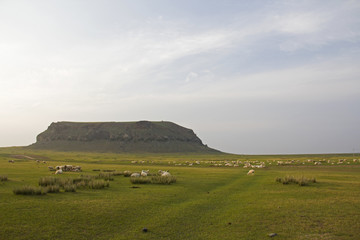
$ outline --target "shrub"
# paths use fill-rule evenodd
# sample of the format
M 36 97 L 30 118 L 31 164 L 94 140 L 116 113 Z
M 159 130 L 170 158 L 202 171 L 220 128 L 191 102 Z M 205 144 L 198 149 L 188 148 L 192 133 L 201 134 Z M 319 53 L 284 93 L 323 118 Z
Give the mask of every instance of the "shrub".
M 106 180 L 107 181 L 112 181 L 114 180 L 113 175 L 112 173 L 100 173 L 97 178 Z
M 69 178 L 63 178 L 47 177 L 43 177 L 39 179 L 39 185 L 42 186 L 50 186 L 57 185 L 61 187 L 65 187 L 64 186 L 69 184 L 73 184 L 74 180 L 75 179 Z
M 91 189 L 101 189 L 109 186 L 109 180 L 113 180 L 112 173 L 100 173 L 99 176 L 89 175 L 82 175 L 78 178 L 65 178 L 47 177 L 43 177 L 39 179 L 39 185 L 46 188 L 47 192 L 52 193 L 59 192 L 61 187 L 67 192 L 76 192 L 76 188 L 85 188 L 87 187 Z
M 83 181 L 87 184 L 89 182 L 95 179 L 97 176 L 91 175 L 81 175 L 80 178 L 76 179 L 75 183 Z
M 65 193 L 66 192 L 76 192 L 76 186 L 78 185 L 72 184 L 68 184 L 64 186 Z
M 87 186 L 87 184 L 84 180 L 80 180 L 82 181 L 76 182 L 76 186 L 79 188 L 83 188 Z
M 144 184 L 151 183 L 151 179 L 147 177 L 130 177 L 130 179 L 131 183 L 136 184 Z
M 0 181 L 8 181 L 8 180 L 7 176 L 3 175 L 0 176 Z
M 60 186 L 58 185 L 50 185 L 46 187 L 47 191 L 46 189 L 47 193 L 59 193 L 60 191 Z
M 106 187 L 109 187 L 109 182 L 107 181 L 105 181 L 101 179 L 96 179 L 89 181 L 87 184 L 87 186 L 91 189 L 102 189 Z
M 123 173 L 124 177 L 130 177 L 132 173 L 133 172 L 128 171 L 124 171 Z
M 58 182 L 58 178 L 50 177 L 43 177 L 39 179 L 39 186 L 49 186 L 56 185 Z
M 29 186 L 24 186 L 20 187 L 13 189 L 14 194 L 19 195 L 45 195 L 47 193 L 47 189 L 45 188 Z
M 303 176 L 299 177 L 290 176 L 286 176 L 283 178 L 278 177 L 274 180 L 277 182 L 284 184 L 284 185 L 293 183 L 294 184 L 298 184 L 300 186 L 305 186 L 310 184 L 311 183 L 316 183 L 316 179 L 314 178 L 308 178 Z
M 168 184 L 175 183 L 176 181 L 176 177 L 172 176 L 152 176 L 151 179 L 151 183 L 156 184 Z
M 120 172 L 116 171 L 117 172 L 113 172 L 113 176 L 117 176 L 124 175 L 124 172 Z

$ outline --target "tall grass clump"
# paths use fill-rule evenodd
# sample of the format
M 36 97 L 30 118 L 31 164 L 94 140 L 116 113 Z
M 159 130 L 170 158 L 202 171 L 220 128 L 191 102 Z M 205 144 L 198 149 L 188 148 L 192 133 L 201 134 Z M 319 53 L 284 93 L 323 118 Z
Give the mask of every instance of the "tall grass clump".
M 285 185 L 290 184 L 298 184 L 300 186 L 306 186 L 310 184 L 311 183 L 317 183 L 316 178 L 312 177 L 313 178 L 308 178 L 303 176 L 299 177 L 290 176 L 286 176 L 283 178 L 277 177 L 275 181 L 281 183 Z
M 44 186 L 44 187 L 48 186 L 59 185 L 58 182 L 59 179 L 54 177 L 43 177 L 39 179 L 39 186 Z
M 124 175 L 124 172 L 116 171 L 111 174 L 114 176 L 119 176 Z
M 63 178 L 47 177 L 43 177 L 39 179 L 39 186 L 44 186 L 42 187 L 50 186 L 59 185 L 57 186 L 64 187 L 66 185 L 70 185 L 74 183 L 74 179 L 70 178 Z
M 60 192 L 61 187 L 66 192 L 75 192 L 79 188 L 102 189 L 109 186 L 109 180 L 113 180 L 112 175 L 108 173 L 102 173 L 98 176 L 94 175 L 82 175 L 77 178 L 65 178 L 47 177 L 43 177 L 39 179 L 39 186 L 43 187 L 50 193 L 55 193 Z
M 97 178 L 106 180 L 107 181 L 112 181 L 115 179 L 113 178 L 114 174 L 113 173 L 105 172 L 107 173 L 103 172 L 99 174 Z
M 0 181 L 8 181 L 8 177 L 4 175 L 0 175 Z
M 13 188 L 13 193 L 17 195 L 45 195 L 47 192 L 47 188 L 38 187 L 28 186 L 21 186 L 23 187 L 18 187 L 14 189 Z
M 147 177 L 130 177 L 130 179 L 131 183 L 136 184 L 144 184 L 151 183 L 151 179 Z
M 60 186 L 58 185 L 50 185 L 46 187 L 47 191 L 46 189 L 47 193 L 59 193 L 60 191 Z
M 89 181 L 87 184 L 87 186 L 91 189 L 102 189 L 106 187 L 109 187 L 109 182 L 102 179 L 96 179 Z
M 64 191 L 67 192 L 76 192 L 77 185 L 75 184 L 68 184 L 64 186 Z
M 176 177 L 172 176 L 152 176 L 151 179 L 151 183 L 156 184 L 169 184 L 176 183 Z

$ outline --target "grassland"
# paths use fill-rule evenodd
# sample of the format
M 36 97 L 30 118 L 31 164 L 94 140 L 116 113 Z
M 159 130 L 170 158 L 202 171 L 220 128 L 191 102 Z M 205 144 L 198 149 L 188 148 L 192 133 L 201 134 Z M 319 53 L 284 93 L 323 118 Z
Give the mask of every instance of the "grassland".
M 360 162 L 352 160 L 360 157 L 346 154 L 330 155 L 304 155 L 254 156 L 219 154 L 210 155 L 196 154 L 121 154 L 37 151 L 24 148 L 0 148 L 0 176 L 6 176 L 7 181 L 0 181 L 0 239 L 172 239 L 268 239 L 268 233 L 277 233 L 276 239 L 359 239 L 360 233 Z M 170 185 L 152 184 L 132 184 L 129 178 L 120 175 L 115 176 L 109 187 L 104 189 L 80 189 L 74 192 L 49 193 L 45 195 L 15 195 L 12 189 L 26 185 L 37 186 L 40 178 L 54 175 L 47 167 L 65 164 L 81 165 L 83 172 L 66 172 L 58 178 L 76 178 L 82 175 L 98 175 L 99 171 L 92 170 L 140 171 L 147 168 L 152 173 L 156 173 L 159 169 L 168 170 L 177 178 L 176 183 Z M 316 183 L 304 187 L 295 184 L 283 185 L 275 181 L 276 177 L 303 176 L 309 178 L 316 178 Z M 247 176 L 248 169 L 243 167 L 246 162 L 256 165 L 264 161 L 266 168 L 255 169 L 255 175 Z M 236 164 L 240 167 L 225 167 L 226 163 Z M 143 233 L 142 228 L 147 228 L 149 232 Z

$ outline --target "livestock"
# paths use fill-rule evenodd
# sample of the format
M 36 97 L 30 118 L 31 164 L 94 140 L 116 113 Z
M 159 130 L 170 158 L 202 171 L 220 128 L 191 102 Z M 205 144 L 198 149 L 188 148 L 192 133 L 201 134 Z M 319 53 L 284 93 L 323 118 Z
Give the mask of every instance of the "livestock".
M 56 166 L 55 168 L 56 170 L 60 170 L 61 169 L 62 171 L 63 167 L 64 166 Z
M 74 168 L 73 166 L 73 171 L 77 172 L 82 171 L 81 166 L 75 166 Z
M 72 165 L 65 165 L 63 168 L 64 171 L 71 171 L 73 167 Z
M 50 171 L 54 171 L 54 167 L 50 166 L 48 166 L 48 168 Z
M 132 172 L 131 177 L 140 177 L 142 175 L 139 173 L 133 173 Z
M 10 160 L 7 162 L 11 163 L 14 163 L 14 160 Z
M 167 177 L 172 175 L 167 171 L 164 171 L 160 170 L 157 172 L 161 175 L 159 176 L 166 176 Z
M 253 175 L 255 171 L 255 170 L 252 169 L 248 171 L 247 175 Z
M 60 169 L 56 171 L 55 174 L 62 174 L 63 173 L 62 169 Z
M 56 166 L 55 168 L 56 170 L 69 171 L 78 172 L 82 171 L 81 168 L 81 166 L 65 165 L 63 166 Z
M 142 170 L 140 174 L 141 176 L 146 177 L 148 175 L 149 171 L 150 170 Z

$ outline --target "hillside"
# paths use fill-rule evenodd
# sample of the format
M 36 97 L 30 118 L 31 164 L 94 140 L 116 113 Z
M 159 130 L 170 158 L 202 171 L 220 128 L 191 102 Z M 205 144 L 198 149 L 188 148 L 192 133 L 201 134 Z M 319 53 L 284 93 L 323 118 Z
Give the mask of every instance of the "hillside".
M 47 130 L 38 135 L 36 143 L 29 146 L 30 148 L 66 151 L 86 151 L 109 152 L 157 152 L 161 153 L 180 152 L 219 152 L 210 148 L 203 144 L 201 140 L 195 134 L 193 130 L 185 128 L 174 123 L 164 121 L 158 122 L 140 121 L 138 122 L 94 122 L 90 123 L 82 122 L 61 122 L 51 123 Z

